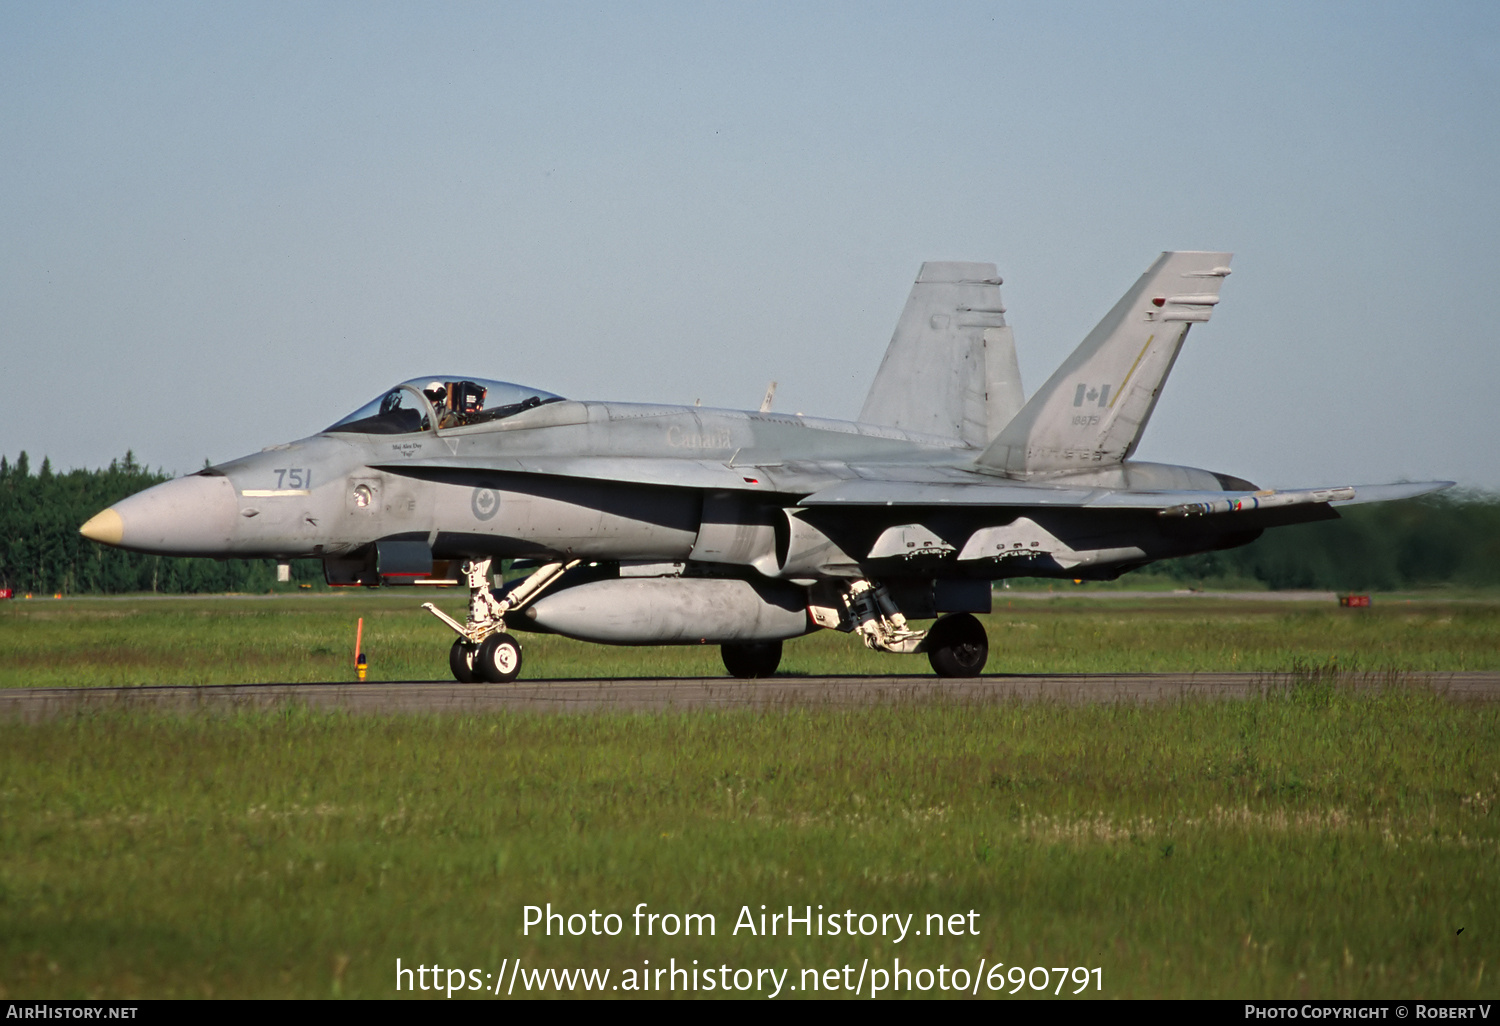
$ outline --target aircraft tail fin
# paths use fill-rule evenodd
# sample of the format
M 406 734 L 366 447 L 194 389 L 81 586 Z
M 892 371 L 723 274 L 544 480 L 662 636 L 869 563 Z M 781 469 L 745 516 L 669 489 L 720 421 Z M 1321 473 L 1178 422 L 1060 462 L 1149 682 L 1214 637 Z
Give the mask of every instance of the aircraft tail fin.
M 859 421 L 961 439 L 977 447 L 985 446 L 1022 407 L 1023 399 L 1012 331 L 1005 323 L 997 267 L 989 263 L 925 262 L 922 266 L 859 417 Z
M 1163 253 L 988 446 L 977 462 L 979 467 L 1013 477 L 1029 477 L 1118 464 L 1133 455 L 1190 325 L 1209 320 L 1233 254 L 1204 252 L 1169 252 Z

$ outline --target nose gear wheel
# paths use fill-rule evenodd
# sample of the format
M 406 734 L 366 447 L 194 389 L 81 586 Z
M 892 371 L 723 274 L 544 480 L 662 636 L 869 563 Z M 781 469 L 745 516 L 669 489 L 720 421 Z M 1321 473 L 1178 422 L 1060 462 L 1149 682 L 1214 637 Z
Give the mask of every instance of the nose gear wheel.
M 488 683 L 502 684 L 514 681 L 519 674 L 522 662 L 521 646 L 512 635 L 503 632 L 490 635 L 479 647 L 475 657 L 475 668 Z
M 446 624 L 459 636 L 450 651 L 450 669 L 455 679 L 463 683 L 473 683 L 482 680 L 494 683 L 509 683 L 520 673 L 521 649 L 515 638 L 505 632 L 507 615 L 521 610 L 561 577 L 563 573 L 579 564 L 579 560 L 547 563 L 497 599 L 491 588 L 489 579 L 492 559 L 466 561 L 462 567 L 470 591 L 467 621 L 461 624 L 429 602 L 421 606 Z
M 481 679 L 475 669 L 475 659 L 477 648 L 462 638 L 456 639 L 449 651 L 450 669 L 455 679 L 461 683 L 477 683 Z

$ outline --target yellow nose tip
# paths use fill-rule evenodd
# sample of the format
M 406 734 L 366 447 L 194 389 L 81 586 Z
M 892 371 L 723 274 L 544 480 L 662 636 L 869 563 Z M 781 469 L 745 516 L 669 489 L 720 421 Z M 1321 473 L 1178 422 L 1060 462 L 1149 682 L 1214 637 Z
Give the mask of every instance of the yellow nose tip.
M 123 537 L 123 520 L 112 507 L 96 515 L 82 525 L 80 532 L 84 537 L 97 542 L 118 546 Z

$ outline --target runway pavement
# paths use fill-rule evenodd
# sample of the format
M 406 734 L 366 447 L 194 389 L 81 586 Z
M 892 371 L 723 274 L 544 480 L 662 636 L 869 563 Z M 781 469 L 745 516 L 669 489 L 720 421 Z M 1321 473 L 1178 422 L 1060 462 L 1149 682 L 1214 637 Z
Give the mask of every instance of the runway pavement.
M 1156 674 L 988 676 L 976 679 L 939 679 L 931 676 L 871 677 L 780 677 L 751 681 L 721 678 L 590 680 L 525 680 L 509 685 L 408 682 L 154 686 L 115 688 L 25 688 L 0 690 L 0 719 L 34 722 L 77 713 L 114 711 L 235 712 L 291 706 L 362 713 L 466 714 L 510 710 L 553 713 L 610 710 L 654 711 L 704 709 L 850 706 L 921 701 L 983 702 L 1052 700 L 1073 703 L 1128 702 L 1242 698 L 1290 684 L 1288 675 L 1257 673 Z M 1413 672 L 1394 676 L 1374 674 L 1350 678 L 1352 687 L 1402 686 L 1431 688 L 1457 701 L 1500 702 L 1500 672 Z

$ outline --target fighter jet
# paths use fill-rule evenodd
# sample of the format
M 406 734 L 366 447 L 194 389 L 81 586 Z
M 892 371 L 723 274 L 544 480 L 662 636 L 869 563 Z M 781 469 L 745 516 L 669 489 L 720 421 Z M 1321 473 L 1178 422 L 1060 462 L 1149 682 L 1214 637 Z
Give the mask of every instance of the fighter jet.
M 772 413 L 759 411 L 571 400 L 544 390 L 462 374 L 423 375 L 401 382 L 316 434 L 152 487 L 91 518 L 80 530 L 92 540 L 144 553 L 225 558 L 321 559 L 330 586 L 464 584 L 469 594 L 465 621 L 425 605 L 454 634 L 449 667 L 457 681 L 510 682 L 521 672 L 522 646 L 511 631 L 550 632 L 606 645 L 716 644 L 730 673 L 746 679 L 775 673 L 785 640 L 825 629 L 857 634 L 868 648 L 898 654 L 925 653 L 938 676 L 978 676 L 989 655 L 986 630 L 974 614 L 990 611 L 992 581 L 1015 577 L 1109 580 L 1155 561 L 1244 545 L 1271 527 L 1334 518 L 1340 505 L 1419 496 L 1449 482 L 1263 490 L 1231 474 L 1131 459 L 1191 326 L 1209 321 L 1230 270 L 1230 253 L 1164 252 L 1030 399 L 1025 400 L 994 264 L 937 262 L 923 264 L 857 422 Z M 498 571 L 503 560 L 531 573 L 508 584 Z

